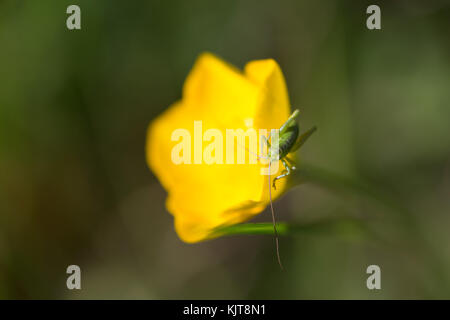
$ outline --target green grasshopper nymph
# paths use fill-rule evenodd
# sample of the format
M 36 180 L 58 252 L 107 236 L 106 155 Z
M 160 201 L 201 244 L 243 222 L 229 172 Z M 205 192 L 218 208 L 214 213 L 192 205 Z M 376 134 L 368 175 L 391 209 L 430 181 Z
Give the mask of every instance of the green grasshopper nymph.
M 277 161 L 281 161 L 285 169 L 281 174 L 273 179 L 273 183 L 271 183 L 271 177 L 269 173 L 269 195 L 276 246 L 277 258 L 281 269 L 283 269 L 280 258 L 279 249 L 278 237 L 272 199 L 271 190 L 272 186 L 276 190 L 276 181 L 282 178 L 289 176 L 293 170 L 297 169 L 288 157 L 288 155 L 297 151 L 316 130 L 315 126 L 300 135 L 299 134 L 299 126 L 296 120 L 299 115 L 299 111 L 297 108 L 282 126 L 278 130 L 278 146 L 276 149 L 277 142 L 272 142 L 273 134 L 271 133 L 268 138 L 264 137 L 264 139 L 269 149 L 267 157 L 261 157 L 269 160 L 269 172 L 271 171 L 271 163 Z
M 311 128 L 301 135 L 299 135 L 299 126 L 296 120 L 299 115 L 299 111 L 297 108 L 290 116 L 286 122 L 279 128 L 278 145 L 278 152 L 274 152 L 272 153 L 270 148 L 267 158 L 272 162 L 280 160 L 282 163 L 285 169 L 282 174 L 274 178 L 273 183 L 273 188 L 276 189 L 276 181 L 291 174 L 291 171 L 296 169 L 292 162 L 288 157 L 288 155 L 298 150 L 316 130 L 316 126 Z M 264 137 L 268 146 L 271 147 L 271 141 L 272 133 L 268 139 Z

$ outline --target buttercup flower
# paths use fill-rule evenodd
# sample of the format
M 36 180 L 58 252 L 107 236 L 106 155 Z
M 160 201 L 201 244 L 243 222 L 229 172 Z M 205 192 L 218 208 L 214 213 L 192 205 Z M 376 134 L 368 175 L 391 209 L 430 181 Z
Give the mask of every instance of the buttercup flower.
M 267 165 L 260 162 L 239 164 L 215 163 L 174 163 L 172 157 L 173 149 L 180 141 L 173 141 L 173 132 L 178 129 L 187 130 L 192 138 L 196 135 L 194 121 L 202 121 L 202 133 L 213 128 L 219 130 L 225 138 L 227 129 L 240 129 L 247 130 L 250 126 L 255 129 L 278 129 L 290 115 L 290 105 L 284 78 L 278 65 L 273 59 L 250 61 L 242 72 L 211 54 L 205 53 L 199 57 L 184 84 L 181 100 L 172 105 L 149 125 L 146 147 L 147 163 L 168 193 L 166 204 L 167 210 L 174 216 L 176 232 L 183 241 L 192 243 L 218 236 L 213 232 L 215 228 L 244 222 L 264 210 L 269 202 L 269 189 L 268 176 L 261 174 L 261 168 Z M 286 179 L 282 179 L 277 182 L 277 190 L 272 189 L 272 198 L 277 198 L 286 188 Z M 204 136 L 201 151 L 205 151 L 210 141 Z M 245 147 L 235 143 L 234 149 Z M 279 164 L 279 171 L 276 175 L 281 173 L 283 166 Z M 188 156 L 193 158 L 195 153 L 191 152 Z

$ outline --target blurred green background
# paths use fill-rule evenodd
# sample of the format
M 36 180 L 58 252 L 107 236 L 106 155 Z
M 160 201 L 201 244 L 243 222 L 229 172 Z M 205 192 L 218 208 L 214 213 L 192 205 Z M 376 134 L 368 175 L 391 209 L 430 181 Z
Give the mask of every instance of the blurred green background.
M 382 30 L 371 31 L 366 28 L 366 8 L 372 1 L 253 1 L 124 1 L 0 0 L 0 298 L 56 298 L 193 299 L 200 298 L 305 299 L 450 298 L 450 1 L 376 1 L 381 8 Z M 348 227 L 338 232 L 316 230 L 281 239 L 281 252 L 286 271 L 280 272 L 275 257 L 272 236 L 233 236 L 191 245 L 180 242 L 173 229 L 173 219 L 164 208 L 165 192 L 146 165 L 144 150 L 147 124 L 181 96 L 182 85 L 199 52 L 210 51 L 241 68 L 252 59 L 275 58 L 285 74 L 292 105 L 302 110 L 301 127 L 306 128 L 316 124 L 320 129 L 302 149 L 302 160 L 343 176 L 367 183 L 391 200 L 384 204 L 337 184 L 329 188 L 313 182 L 296 187 L 274 205 L 279 220 L 308 224 L 346 217 L 358 218 L 375 238 Z M 78 264 L 82 269 L 81 291 L 66 289 L 66 267 L 71 264 Z M 81 6 L 81 30 L 69 31 L 66 27 L 66 7 L 72 3 Z M 366 268 L 373 263 L 381 266 L 381 290 L 368 291 Z M 264 211 L 256 221 L 270 221 L 269 211 Z

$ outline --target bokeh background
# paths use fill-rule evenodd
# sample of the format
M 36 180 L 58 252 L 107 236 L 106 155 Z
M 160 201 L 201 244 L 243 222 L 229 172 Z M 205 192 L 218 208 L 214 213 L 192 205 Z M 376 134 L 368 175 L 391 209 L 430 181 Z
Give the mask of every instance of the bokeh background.
M 450 298 L 450 1 L 270 1 L 266 0 L 234 1 L 132 1 L 0 0 L 0 298 L 194 299 L 198 298 L 311 299 Z M 204 51 L 213 52 L 239 67 L 252 59 L 275 58 L 285 74 L 292 105 L 302 110 L 301 127 L 319 126 L 319 130 L 301 150 L 301 160 L 346 178 L 326 185 L 312 181 L 295 188 L 275 204 L 278 219 L 310 226 L 351 217 L 360 220 L 365 228 L 307 228 L 293 237 L 281 238 L 281 252 L 286 271 L 280 272 L 275 256 L 272 236 L 233 236 L 191 245 L 181 242 L 175 234 L 171 215 L 164 209 L 165 192 L 146 165 L 144 147 L 148 123 L 181 96 L 182 85 L 197 56 Z M 81 6 L 82 30 L 70 32 L 66 27 L 66 7 L 72 3 Z M 366 28 L 366 6 L 376 3 L 381 6 L 382 30 L 371 31 Z M 82 289 L 71 291 L 66 288 L 66 267 L 72 263 L 82 267 Z M 381 290 L 369 291 L 366 287 L 366 267 L 372 264 L 381 266 Z M 370 192 L 353 184 L 350 189 L 345 181 L 358 181 L 370 186 Z M 269 211 L 264 211 L 256 221 L 270 221 Z M 373 193 L 383 194 L 381 202 Z

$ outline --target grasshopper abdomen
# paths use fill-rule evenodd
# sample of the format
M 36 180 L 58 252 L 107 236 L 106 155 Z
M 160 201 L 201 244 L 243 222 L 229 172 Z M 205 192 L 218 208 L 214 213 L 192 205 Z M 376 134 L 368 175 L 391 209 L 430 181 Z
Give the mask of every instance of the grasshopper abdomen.
M 293 125 L 288 127 L 283 134 L 280 135 L 279 140 L 279 159 L 283 158 L 289 154 L 297 139 L 299 134 L 299 128 L 297 124 L 296 123 Z

